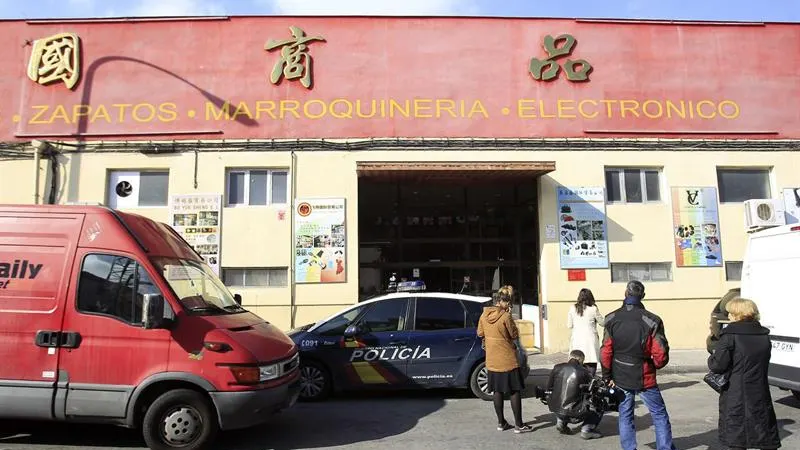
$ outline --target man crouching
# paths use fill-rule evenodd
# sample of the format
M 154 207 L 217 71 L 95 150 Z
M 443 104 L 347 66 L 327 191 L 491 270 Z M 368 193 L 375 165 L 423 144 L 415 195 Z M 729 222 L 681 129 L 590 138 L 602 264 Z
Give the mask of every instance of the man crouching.
M 581 350 L 575 350 L 570 353 L 570 358 L 568 362 L 555 365 L 552 370 L 548 381 L 547 388 L 549 395 L 547 402 L 549 408 L 557 417 L 556 429 L 563 434 L 570 434 L 568 423 L 582 423 L 581 432 L 581 438 L 588 440 L 603 437 L 596 429 L 602 418 L 602 413 L 592 408 L 589 390 L 594 378 L 589 371 L 583 364 L 585 356 Z

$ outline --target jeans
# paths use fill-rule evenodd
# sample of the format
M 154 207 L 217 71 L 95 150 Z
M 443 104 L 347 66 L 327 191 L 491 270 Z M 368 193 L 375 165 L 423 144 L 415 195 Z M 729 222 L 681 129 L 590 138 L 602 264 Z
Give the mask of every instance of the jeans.
M 637 393 L 650 413 L 655 430 L 656 440 L 656 450 L 677 450 L 673 443 L 670 419 L 661 392 L 657 387 L 638 391 L 625 390 L 618 387 L 626 396 L 619 406 L 619 418 L 618 423 L 621 446 L 623 450 L 637 450 L 636 431 L 634 421 L 635 398 Z
M 602 415 L 592 411 L 588 411 L 583 419 L 582 423 L 581 432 L 590 432 L 594 430 L 599 424 L 602 419 Z M 569 419 L 557 415 L 557 426 L 561 426 L 562 424 L 569 423 Z

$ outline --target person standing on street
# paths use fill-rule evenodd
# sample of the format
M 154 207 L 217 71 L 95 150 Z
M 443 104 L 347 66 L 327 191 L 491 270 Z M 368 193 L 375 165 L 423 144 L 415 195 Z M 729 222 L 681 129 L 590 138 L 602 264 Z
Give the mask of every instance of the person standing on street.
M 585 356 L 584 363 L 593 377 L 595 376 L 599 357 L 599 338 L 597 326 L 604 326 L 604 318 L 595 303 L 595 300 L 591 290 L 585 288 L 580 290 L 577 301 L 569 310 L 567 320 L 567 324 L 568 328 L 572 329 L 571 338 L 570 351 L 575 350 L 580 350 Z
M 726 307 L 731 323 L 721 330 L 715 349 L 708 359 L 708 367 L 713 373 L 730 375 L 727 387 L 721 394 L 719 400 L 719 441 L 731 449 L 776 449 L 781 447 L 779 432 L 768 380 L 768 371 L 772 348 L 768 329 L 760 325 L 758 308 L 752 300 L 737 298 L 728 301 Z
M 637 445 L 634 419 L 635 397 L 638 395 L 649 411 L 655 428 L 656 440 L 656 450 L 675 450 L 669 415 L 657 382 L 656 371 L 666 366 L 669 361 L 669 347 L 662 320 L 659 316 L 646 310 L 642 302 L 645 295 L 644 285 L 638 281 L 632 281 L 627 284 L 623 306 L 606 316 L 604 337 L 601 349 L 601 362 L 603 378 L 624 393 L 624 397 L 619 406 L 619 414 L 618 425 L 622 450 L 637 450 Z
M 506 288 L 501 288 L 494 296 L 494 306 L 485 307 L 478 323 L 477 332 L 478 336 L 484 339 L 486 358 L 486 366 L 488 373 L 488 391 L 493 393 L 493 402 L 498 421 L 498 431 L 510 430 L 511 426 L 504 418 L 504 396 L 509 395 L 515 422 L 514 433 L 522 433 L 532 431 L 532 427 L 523 423 L 522 418 L 522 410 L 521 393 L 526 386 L 521 372 L 516 349 L 516 340 L 519 336 L 519 332 L 510 312 L 512 300 L 512 292 Z

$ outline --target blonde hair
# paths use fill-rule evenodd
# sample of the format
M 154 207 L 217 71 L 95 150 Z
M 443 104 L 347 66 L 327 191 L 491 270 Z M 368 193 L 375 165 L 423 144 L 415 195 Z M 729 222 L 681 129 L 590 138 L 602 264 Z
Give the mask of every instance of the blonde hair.
M 495 302 L 497 303 L 501 301 L 505 302 L 512 303 L 513 295 L 514 291 L 512 286 L 507 285 L 500 288 L 495 294 L 496 297 Z
M 752 300 L 740 297 L 735 297 L 726 304 L 726 309 L 729 315 L 729 319 L 732 321 L 760 321 L 760 314 L 757 305 Z

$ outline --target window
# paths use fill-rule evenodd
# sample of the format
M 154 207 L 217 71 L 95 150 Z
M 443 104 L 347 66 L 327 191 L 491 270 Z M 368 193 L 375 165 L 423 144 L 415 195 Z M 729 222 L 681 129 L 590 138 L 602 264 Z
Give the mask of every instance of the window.
M 415 325 L 414 329 L 418 331 L 433 331 L 465 328 L 465 320 L 466 316 L 464 308 L 460 301 L 454 299 L 438 298 L 424 298 L 417 298 L 416 306 Z
M 605 170 L 607 198 L 608 202 L 627 203 L 636 203 L 661 202 L 660 169 L 653 169 L 615 168 Z
M 484 307 L 491 306 L 491 301 L 481 303 L 472 301 L 464 301 L 467 311 L 468 326 L 476 327 L 483 312 Z
M 627 282 L 636 280 L 644 282 L 649 281 L 657 282 L 662 281 L 672 281 L 671 263 L 611 263 L 611 272 L 612 282 Z
M 228 173 L 227 188 L 227 202 L 228 206 L 248 205 L 261 206 L 272 204 L 286 204 L 288 200 L 288 172 L 284 170 L 233 170 Z
M 720 202 L 743 202 L 750 199 L 766 199 L 771 198 L 770 177 L 770 169 L 743 169 L 717 169 L 717 174 L 719 190 Z
M 223 278 L 225 286 L 248 287 L 284 287 L 288 286 L 288 268 L 225 268 L 223 271 Z
M 314 333 L 324 336 L 342 336 L 347 327 L 353 322 L 364 309 L 364 306 L 360 306 L 350 310 L 331 319 L 317 329 Z
M 393 299 L 380 301 L 373 304 L 360 321 L 360 323 L 363 327 L 365 332 L 370 333 L 400 331 L 404 329 L 408 299 Z
M 743 266 L 743 261 L 727 261 L 725 263 L 726 281 L 741 281 L 742 270 Z
M 107 204 L 112 208 L 157 207 L 166 206 L 168 202 L 168 193 L 169 171 L 114 171 L 109 173 L 109 183 L 107 193 Z
M 138 325 L 142 323 L 142 310 L 144 294 L 160 294 L 144 269 L 131 259 L 119 256 L 91 254 L 84 259 L 79 282 L 78 292 L 77 307 L 80 312 L 112 316 L 125 322 Z

